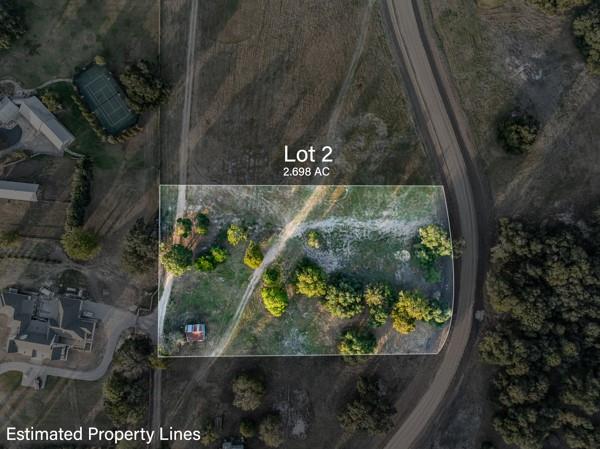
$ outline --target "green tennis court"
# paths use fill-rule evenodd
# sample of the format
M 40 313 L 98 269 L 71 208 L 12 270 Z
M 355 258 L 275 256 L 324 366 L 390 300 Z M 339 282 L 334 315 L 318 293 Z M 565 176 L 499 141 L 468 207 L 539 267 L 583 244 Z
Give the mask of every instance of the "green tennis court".
M 94 113 L 102 126 L 108 134 L 115 135 L 136 124 L 138 118 L 128 106 L 125 95 L 111 73 L 105 66 L 94 65 L 79 74 L 75 77 L 74 81 L 90 111 Z

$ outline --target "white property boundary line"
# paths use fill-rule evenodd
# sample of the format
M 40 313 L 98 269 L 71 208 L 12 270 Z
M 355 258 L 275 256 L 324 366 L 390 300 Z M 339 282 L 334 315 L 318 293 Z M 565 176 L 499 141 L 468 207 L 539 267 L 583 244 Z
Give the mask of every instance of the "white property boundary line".
M 446 214 L 446 220 L 449 237 L 453 243 L 453 235 L 445 189 L 443 185 L 378 185 L 366 184 L 362 185 L 348 184 L 232 184 L 159 184 L 159 215 L 158 232 L 159 246 L 162 241 L 161 230 L 162 187 L 178 187 L 178 198 L 180 202 L 182 190 L 186 192 L 188 187 L 212 187 L 216 188 L 233 187 L 251 188 L 256 187 L 284 187 L 288 188 L 301 187 L 327 187 L 336 188 L 340 187 L 347 188 L 351 187 L 392 188 L 396 187 L 405 188 L 436 188 L 441 190 Z M 455 280 L 455 270 L 454 243 L 451 256 L 451 279 L 452 283 L 451 306 L 452 313 L 446 329 L 443 335 L 443 339 L 436 352 L 411 352 L 383 353 L 354 355 L 350 357 L 410 356 L 426 356 L 439 354 L 445 346 L 453 324 L 454 318 L 456 285 Z M 339 354 L 221 354 L 217 356 L 207 355 L 163 355 L 158 351 L 158 358 L 200 358 L 205 359 L 228 358 L 291 357 L 345 357 Z M 171 291 L 169 288 L 169 294 L 167 298 L 167 302 L 161 310 L 161 303 L 164 294 L 159 295 L 157 322 L 158 331 L 157 336 L 159 350 L 162 340 L 163 326 Z M 159 260 L 157 266 L 158 291 L 161 292 L 161 266 Z M 162 270 L 165 274 L 165 279 L 172 277 L 169 287 L 177 278 Z M 164 316 L 160 316 L 163 309 Z

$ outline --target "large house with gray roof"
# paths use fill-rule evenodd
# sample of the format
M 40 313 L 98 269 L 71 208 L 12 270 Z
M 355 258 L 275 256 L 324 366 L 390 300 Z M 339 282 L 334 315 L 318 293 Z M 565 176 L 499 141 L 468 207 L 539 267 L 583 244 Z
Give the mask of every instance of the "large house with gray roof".
M 91 351 L 97 324 L 97 320 L 89 316 L 83 309 L 83 302 L 80 298 L 46 296 L 37 293 L 23 292 L 13 288 L 0 292 L 0 314 L 8 317 L 9 335 L 6 345 L 7 353 L 17 353 L 36 360 L 67 360 L 70 350 Z

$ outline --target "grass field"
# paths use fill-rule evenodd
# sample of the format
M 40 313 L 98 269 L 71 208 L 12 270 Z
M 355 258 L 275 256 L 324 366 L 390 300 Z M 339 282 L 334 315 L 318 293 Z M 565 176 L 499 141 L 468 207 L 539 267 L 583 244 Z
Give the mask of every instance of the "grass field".
M 418 288 L 430 297 L 439 297 L 450 309 L 452 285 L 451 260 L 444 261 L 442 282 L 429 284 L 425 281 L 419 269 L 411 262 L 402 258 L 403 251 L 410 253 L 419 227 L 432 223 L 448 227 L 444 192 L 440 187 L 330 186 L 317 188 L 313 186 L 188 186 L 187 194 L 189 216 L 200 210 L 211 218 L 210 234 L 194 241 L 196 254 L 217 242 L 231 251 L 229 260 L 210 273 L 192 271 L 175 281 L 165 323 L 165 345 L 172 351 L 184 325 L 193 322 L 204 322 L 207 326 L 207 341 L 195 346 L 183 345 L 180 355 L 209 355 L 220 349 L 224 355 L 274 355 L 335 354 L 337 338 L 344 327 L 366 322 L 365 313 L 347 321 L 334 318 L 323 308 L 318 299 L 308 299 L 296 295 L 287 287 L 290 298 L 288 310 L 279 318 L 272 317 L 265 309 L 260 298 L 260 283 L 253 283 L 253 271 L 242 264 L 244 245 L 232 247 L 223 242 L 223 232 L 230 223 L 240 223 L 247 227 L 250 238 L 259 243 L 266 258 L 280 268 L 286 286 L 291 283 L 294 269 L 303 258 L 310 258 L 329 274 L 344 273 L 362 283 L 385 281 L 396 290 Z M 376 330 L 380 353 L 404 353 L 437 352 L 443 340 L 444 330 L 425 325 L 409 336 L 397 336 L 389 324 Z M 161 217 L 171 222 L 173 208 L 166 205 L 165 198 L 174 201 L 174 186 L 161 186 Z M 315 229 L 323 240 L 319 249 L 308 247 L 305 232 Z M 241 303 L 245 304 L 239 314 L 239 324 L 234 326 L 236 311 Z M 163 235 L 168 235 L 169 229 L 162 226 Z

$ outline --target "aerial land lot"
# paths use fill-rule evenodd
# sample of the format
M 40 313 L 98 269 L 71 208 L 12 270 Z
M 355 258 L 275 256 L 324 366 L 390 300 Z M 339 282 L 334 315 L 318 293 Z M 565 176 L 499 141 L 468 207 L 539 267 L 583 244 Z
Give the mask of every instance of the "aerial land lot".
M 199 3 L 193 77 L 187 184 L 245 184 L 316 183 L 313 177 L 282 177 L 285 143 L 294 149 L 327 145 L 333 146 L 333 172 L 326 182 L 332 184 L 434 184 L 435 176 L 416 134 L 402 85 L 395 72 L 382 27 L 377 3 L 361 1 L 322 1 L 271 3 L 258 0 Z M 163 35 L 161 41 L 161 58 L 170 62 L 163 65 L 163 74 L 174 83 L 174 94 L 161 115 L 162 143 L 161 180 L 163 184 L 180 183 L 178 157 L 185 78 L 186 49 L 189 27 L 189 1 L 163 2 L 161 13 Z
M 447 229 L 447 211 L 442 187 L 407 186 L 187 186 L 187 215 L 194 218 L 199 212 L 210 219 L 207 232 L 180 239 L 180 243 L 190 246 L 197 257 L 196 263 L 217 246 L 228 253 L 228 259 L 214 267 L 198 267 L 175 281 L 164 324 L 163 349 L 173 355 L 275 355 L 338 354 L 339 335 L 351 327 L 365 327 L 369 317 L 364 307 L 345 316 L 336 315 L 320 294 L 304 293 L 295 281 L 299 267 L 309 265 L 320 268 L 329 279 L 352 279 L 357 291 L 373 283 L 386 283 L 396 297 L 399 291 L 419 291 L 429 298 L 435 298 L 449 315 L 452 308 L 452 261 L 448 256 L 440 261 L 438 279 L 427 279 L 411 257 L 420 228 L 433 224 Z M 368 352 L 381 354 L 436 353 L 441 349 L 449 328 L 448 318 L 439 323 L 417 322 L 414 330 L 404 336 L 394 329 L 390 320 L 385 319 L 372 331 L 376 344 Z M 172 234 L 177 186 L 161 186 L 161 232 L 166 243 Z M 267 288 L 271 286 L 263 276 L 272 269 L 285 299 L 284 311 L 271 311 L 264 296 Z M 206 323 L 207 337 L 203 342 L 186 343 L 182 332 L 185 324 Z M 229 234 L 232 225 L 245 230 L 244 243 L 232 244 Z M 257 265 L 248 267 L 248 251 L 255 244 L 260 248 L 261 258 Z

